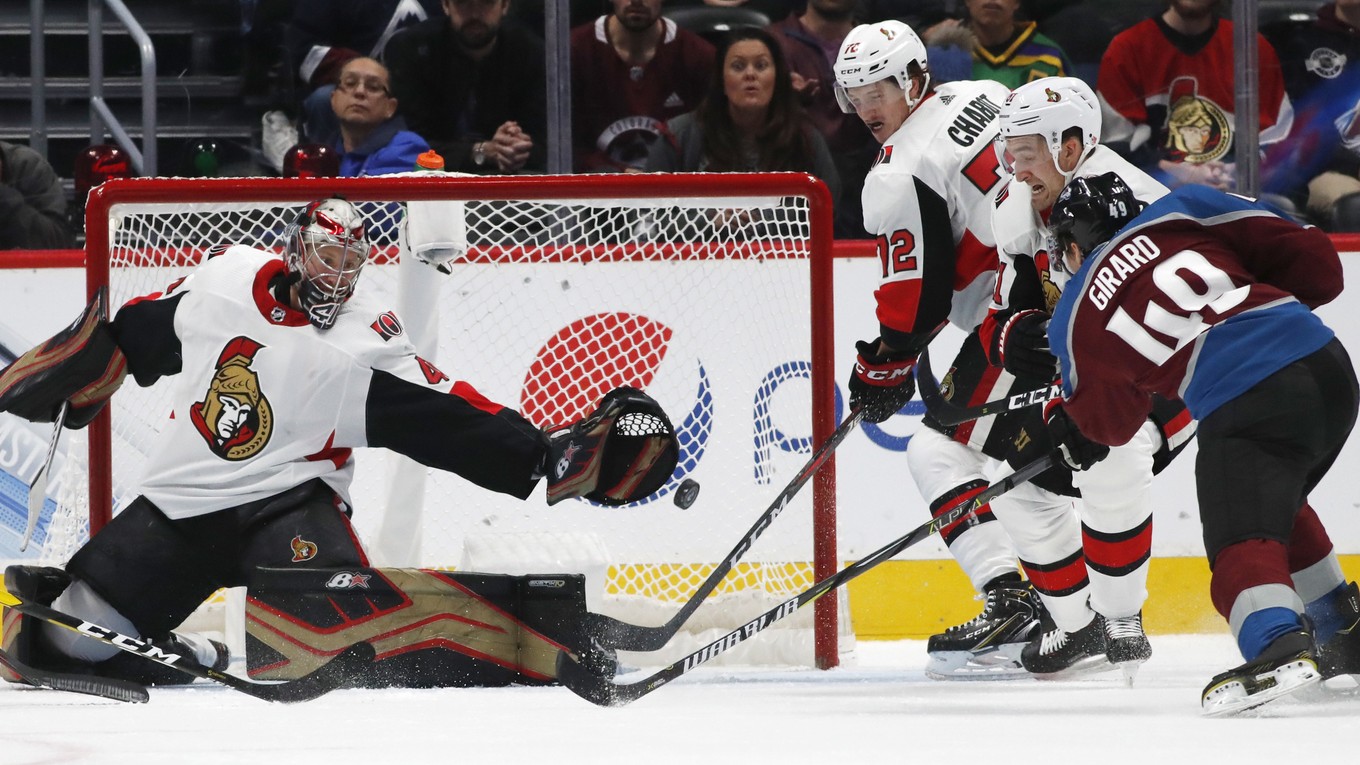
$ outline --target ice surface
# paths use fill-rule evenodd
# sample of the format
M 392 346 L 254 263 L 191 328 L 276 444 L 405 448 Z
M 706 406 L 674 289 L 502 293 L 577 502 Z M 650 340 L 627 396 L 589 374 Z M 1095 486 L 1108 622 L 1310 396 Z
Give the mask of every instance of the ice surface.
M 343 690 L 304 705 L 273 705 L 212 685 L 152 690 L 150 704 L 128 705 L 42 689 L 0 687 L 0 709 L 6 734 L 0 744 L 0 764 L 126 763 L 139 765 L 217 763 L 359 764 L 554 763 L 704 764 L 873 763 L 1151 765 L 1353 761 L 1360 728 L 1360 695 L 1330 692 L 1306 701 L 1286 699 L 1264 707 L 1252 718 L 1206 719 L 1199 716 L 1198 693 L 1212 675 L 1240 661 L 1228 636 L 1153 636 L 1154 655 L 1128 689 L 1117 671 L 1069 681 L 938 682 L 923 677 L 924 642 L 859 642 L 854 664 L 834 671 L 700 668 L 625 708 L 596 708 L 561 688 Z

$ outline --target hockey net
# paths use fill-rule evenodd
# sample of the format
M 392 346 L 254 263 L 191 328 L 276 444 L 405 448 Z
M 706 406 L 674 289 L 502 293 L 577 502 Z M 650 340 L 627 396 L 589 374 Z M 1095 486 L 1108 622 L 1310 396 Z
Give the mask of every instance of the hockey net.
M 681 441 L 680 467 L 657 498 L 627 507 L 607 509 L 578 499 L 549 509 L 540 491 L 526 502 L 486 492 L 458 478 L 379 450 L 356 450 L 355 523 L 375 564 L 516 573 L 584 572 L 591 609 L 637 624 L 656 625 L 668 620 L 758 517 L 832 428 L 834 384 L 830 382 L 830 208 L 822 185 L 804 175 L 584 176 L 488 178 L 425 175 L 371 179 L 134 180 L 109 183 L 95 192 L 87 209 L 89 287 L 109 286 L 111 307 L 160 290 L 201 262 L 214 244 L 244 244 L 281 254 L 287 229 L 306 202 L 337 192 L 361 207 L 377 251 L 358 288 L 385 295 L 423 358 L 541 426 L 578 420 L 610 389 L 621 384 L 645 389 L 669 412 Z M 835 569 L 833 479 L 826 469 L 761 537 L 665 654 L 681 655 L 737 627 Z M 48 534 L 52 542 L 79 540 L 85 517 L 95 529 L 135 495 L 143 464 L 167 415 L 173 378 L 146 388 L 127 383 L 90 433 L 89 500 L 67 487 L 53 529 L 75 526 L 71 534 Z M 834 664 L 849 635 L 849 620 L 829 601 L 786 620 L 788 628 L 742 645 L 733 662 Z M 445 274 L 411 257 L 402 227 L 419 225 L 409 211 L 419 207 L 452 226 L 455 255 Z M 698 480 L 702 493 L 688 510 L 672 502 L 678 482 Z M 59 561 L 70 549 L 53 548 L 46 557 Z

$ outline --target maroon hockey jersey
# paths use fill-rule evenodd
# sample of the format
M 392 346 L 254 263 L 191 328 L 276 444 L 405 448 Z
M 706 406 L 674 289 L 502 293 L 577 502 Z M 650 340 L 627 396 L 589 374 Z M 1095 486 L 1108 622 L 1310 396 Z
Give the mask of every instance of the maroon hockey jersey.
M 667 120 L 693 110 L 706 92 L 715 54 L 713 47 L 700 36 L 680 28 L 670 19 L 662 18 L 664 33 L 653 58 L 643 66 L 631 66 L 620 58 L 608 36 L 607 16 L 602 16 L 593 23 L 574 28 L 571 38 L 574 162 L 576 171 L 619 171 L 629 168 L 642 169 L 650 146 L 661 134 Z

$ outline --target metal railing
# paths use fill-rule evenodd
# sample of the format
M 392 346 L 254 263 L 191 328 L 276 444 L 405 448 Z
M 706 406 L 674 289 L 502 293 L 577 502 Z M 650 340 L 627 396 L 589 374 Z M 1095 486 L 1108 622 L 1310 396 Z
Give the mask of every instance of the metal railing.
M 89 59 L 91 143 L 103 143 L 106 135 L 112 135 L 115 141 L 128 155 L 134 169 L 142 176 L 153 176 L 157 174 L 156 69 L 156 55 L 151 39 L 121 0 L 89 0 L 88 10 L 89 26 Z M 142 149 L 138 150 L 127 131 L 106 103 L 103 94 L 104 67 L 103 56 L 103 13 L 105 4 L 127 29 L 138 48 L 141 61 L 141 75 Z
M 30 144 L 33 149 L 43 156 L 47 156 L 46 102 L 44 21 L 45 15 L 44 0 L 30 0 L 30 41 L 31 135 Z

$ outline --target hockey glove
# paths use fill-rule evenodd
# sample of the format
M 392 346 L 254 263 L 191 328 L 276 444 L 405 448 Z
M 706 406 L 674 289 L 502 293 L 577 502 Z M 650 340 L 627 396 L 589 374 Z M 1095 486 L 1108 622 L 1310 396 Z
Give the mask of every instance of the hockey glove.
M 915 364 L 915 358 L 893 353 L 878 355 L 879 340 L 870 342 L 860 341 L 855 345 L 858 352 L 853 373 L 849 381 L 850 405 L 852 410 L 863 409 L 865 422 L 881 423 L 900 411 L 911 399 L 915 392 L 915 380 L 912 370 Z
M 1048 313 L 1038 310 L 1026 310 L 1018 312 L 1009 318 L 1001 329 L 999 342 L 1003 367 L 1013 375 L 1050 383 L 1058 374 L 1058 361 L 1049 348 L 1047 333 L 1049 318 Z
M 1051 439 L 1058 448 L 1066 465 L 1074 471 L 1086 470 L 1107 457 L 1111 447 L 1091 440 L 1082 434 L 1063 406 L 1055 400 L 1045 408 L 1045 417 Z

